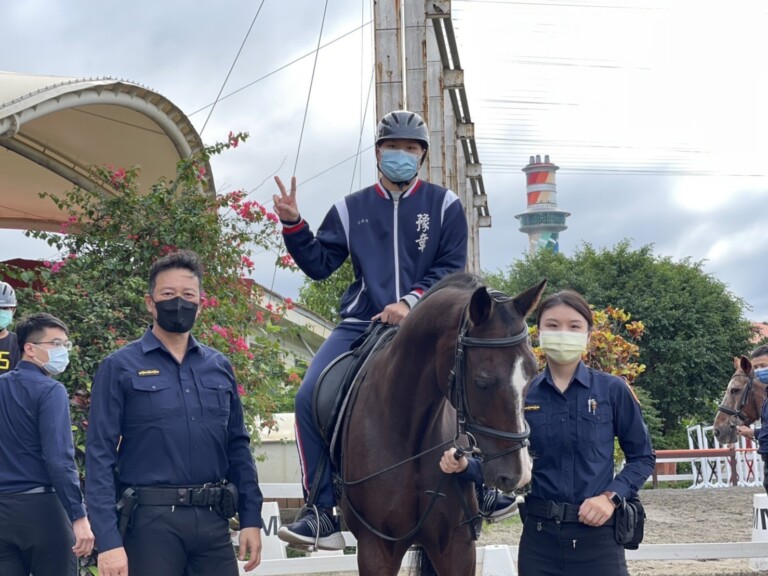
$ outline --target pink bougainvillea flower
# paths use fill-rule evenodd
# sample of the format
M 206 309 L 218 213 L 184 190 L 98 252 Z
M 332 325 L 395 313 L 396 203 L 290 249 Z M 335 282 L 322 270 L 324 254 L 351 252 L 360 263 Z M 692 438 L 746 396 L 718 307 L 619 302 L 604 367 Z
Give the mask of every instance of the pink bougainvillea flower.
M 240 352 L 248 350 L 248 345 L 245 339 L 241 336 L 234 340 L 232 344 L 233 351 L 240 351 Z
M 125 169 L 121 168 L 120 169 L 113 171 L 111 175 L 110 181 L 113 186 L 118 186 L 124 183 L 127 174 L 126 173 Z
M 217 308 L 220 304 L 218 300 L 215 296 L 208 297 L 204 295 L 201 298 L 201 308 Z

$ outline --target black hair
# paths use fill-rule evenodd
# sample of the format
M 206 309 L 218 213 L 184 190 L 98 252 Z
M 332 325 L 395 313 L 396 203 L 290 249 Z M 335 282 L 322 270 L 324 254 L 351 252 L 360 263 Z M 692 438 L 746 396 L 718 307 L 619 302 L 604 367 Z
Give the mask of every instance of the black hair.
M 46 313 L 36 313 L 25 316 L 17 322 L 15 329 L 16 334 L 20 351 L 23 353 L 25 344 L 29 342 L 33 343 L 43 337 L 44 331 L 49 328 L 60 328 L 69 336 L 69 330 L 65 323 L 53 315 Z
M 768 345 L 762 345 L 753 350 L 750 355 L 750 358 L 754 358 L 762 356 L 768 356 Z
M 560 305 L 564 305 L 570 307 L 583 316 L 587 323 L 590 330 L 593 328 L 593 320 L 592 311 L 586 299 L 580 294 L 572 290 L 564 290 L 549 296 L 542 301 L 538 308 L 536 322 L 537 326 L 540 326 L 542 316 L 544 312 L 550 308 Z
M 197 278 L 202 287 L 203 267 L 199 257 L 196 253 L 188 250 L 180 250 L 163 257 L 154 262 L 149 273 L 149 294 L 153 295 L 158 274 L 171 269 L 185 269 L 191 271 Z

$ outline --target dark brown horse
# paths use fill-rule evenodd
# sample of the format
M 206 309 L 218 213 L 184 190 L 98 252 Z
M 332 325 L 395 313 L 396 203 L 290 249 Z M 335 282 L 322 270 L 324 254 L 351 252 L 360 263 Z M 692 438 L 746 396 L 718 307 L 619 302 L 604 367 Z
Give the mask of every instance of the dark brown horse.
M 734 366 L 736 370 L 729 381 L 724 398 L 717 412 L 713 428 L 713 434 L 722 445 L 738 442 L 737 426 L 743 425 L 748 426 L 760 418 L 761 407 L 766 398 L 766 386 L 756 379 L 750 359 L 746 356 L 734 357 Z
M 342 507 L 346 523 L 358 541 L 358 568 L 362 576 L 396 576 L 407 549 L 418 544 L 424 564 L 421 574 L 462 575 L 475 574 L 474 526 L 479 512 L 472 485 L 440 471 L 438 463 L 445 449 L 453 445 L 472 450 L 482 458 L 485 483 L 509 491 L 529 482 L 531 462 L 527 449 L 529 431 L 523 415 L 524 389 L 538 370 L 530 346 L 525 318 L 536 305 L 544 289 L 545 281 L 512 298 L 484 287 L 475 276 L 455 273 L 436 284 L 406 318 L 394 338 L 372 358 L 356 383 L 356 396 L 346 421 L 341 472 L 344 493 Z

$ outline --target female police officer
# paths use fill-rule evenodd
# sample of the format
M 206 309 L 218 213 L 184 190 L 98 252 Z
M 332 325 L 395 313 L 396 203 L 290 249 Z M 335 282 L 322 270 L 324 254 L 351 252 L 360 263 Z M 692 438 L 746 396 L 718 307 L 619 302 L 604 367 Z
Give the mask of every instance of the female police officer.
M 593 322 L 591 309 L 583 297 L 574 291 L 563 291 L 550 296 L 541 303 L 537 316 L 541 347 L 546 355 L 547 368 L 530 383 L 525 402 L 526 419 L 531 429 L 530 448 L 534 457 L 531 490 L 526 499 L 526 517 L 519 549 L 518 568 L 520 576 L 627 576 L 624 547 L 615 540 L 614 525 L 616 508 L 622 505 L 625 498 L 638 491 L 652 472 L 655 464 L 649 436 L 636 397 L 623 379 L 587 367 L 581 360 L 587 346 Z M 440 465 L 447 472 L 477 469 L 480 465 L 463 457 L 457 462 L 450 450 L 443 455 Z M 626 466 L 614 477 L 614 440 L 616 436 L 626 457 Z

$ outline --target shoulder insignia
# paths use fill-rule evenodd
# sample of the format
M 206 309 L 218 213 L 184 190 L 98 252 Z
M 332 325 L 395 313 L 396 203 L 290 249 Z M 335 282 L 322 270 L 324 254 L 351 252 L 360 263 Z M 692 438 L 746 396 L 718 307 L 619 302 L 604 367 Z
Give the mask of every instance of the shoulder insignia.
M 626 379 L 622 379 L 626 385 L 635 401 L 636 401 L 638 405 L 641 405 L 641 403 L 633 388 L 628 382 Z
M 541 409 L 540 405 L 527 405 L 524 407 L 524 411 L 537 411 L 541 410 Z
M 138 376 L 155 376 L 160 374 L 160 371 L 156 369 L 150 369 L 146 370 L 140 370 L 137 372 Z

